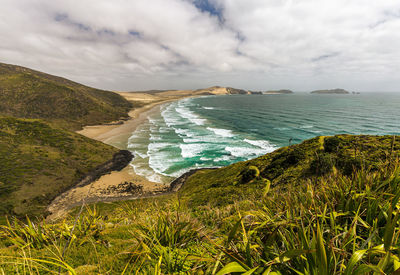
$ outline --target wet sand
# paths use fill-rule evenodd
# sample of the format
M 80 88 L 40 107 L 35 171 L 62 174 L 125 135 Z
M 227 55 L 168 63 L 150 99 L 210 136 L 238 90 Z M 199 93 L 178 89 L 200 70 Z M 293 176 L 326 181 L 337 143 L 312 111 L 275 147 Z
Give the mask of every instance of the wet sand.
M 65 216 L 71 208 L 81 205 L 84 203 L 92 203 L 102 201 L 114 201 L 121 200 L 136 199 L 140 197 L 149 196 L 165 192 L 167 191 L 169 184 L 153 183 L 135 174 L 129 165 L 121 171 L 115 171 L 103 176 L 98 180 L 88 185 L 73 188 L 57 197 L 50 205 L 48 209 L 52 214 L 48 216 L 48 220 L 56 220 Z M 131 183 L 143 186 L 143 189 L 138 193 L 121 190 L 120 185 L 126 183 Z

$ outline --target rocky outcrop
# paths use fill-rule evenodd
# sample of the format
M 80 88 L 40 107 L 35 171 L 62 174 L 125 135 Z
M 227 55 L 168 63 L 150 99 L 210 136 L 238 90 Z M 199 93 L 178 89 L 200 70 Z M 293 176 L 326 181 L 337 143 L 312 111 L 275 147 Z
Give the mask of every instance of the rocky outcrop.
M 138 195 L 143 195 L 144 193 L 143 189 L 143 185 L 132 183 L 134 182 L 126 182 L 128 181 L 121 183 L 116 186 L 109 186 L 106 190 L 102 190 L 101 193 L 105 195 L 116 194 L 121 194 Z
M 171 182 L 169 187 L 168 192 L 175 192 L 179 190 L 184 184 L 187 179 L 194 174 L 199 171 L 204 170 L 213 170 L 218 168 L 201 168 L 199 169 L 193 169 L 185 173 Z
M 119 152 L 115 153 L 112 159 L 98 166 L 93 170 L 84 176 L 74 187 L 79 187 L 87 185 L 94 181 L 95 181 L 100 178 L 100 177 L 113 171 L 119 171 L 126 167 L 130 162 L 133 158 L 133 156 L 130 151 L 126 150 L 120 150 Z
M 108 174 L 114 171 L 120 171 L 128 165 L 133 158 L 133 156 L 130 151 L 126 150 L 121 150 L 114 154 L 112 159 L 98 166 L 94 169 L 81 178 L 77 183 L 70 188 L 65 190 L 60 194 L 52 199 L 52 202 L 48 206 L 46 211 L 44 215 L 50 220 L 55 219 L 61 215 L 66 213 L 66 210 L 78 205 L 81 205 L 83 201 L 74 202 L 68 201 L 68 203 L 65 203 L 66 198 L 68 197 L 68 193 L 79 187 L 82 187 L 88 185 L 97 180 L 104 175 Z M 122 190 L 131 192 L 132 193 L 140 191 L 140 187 L 134 186 L 129 183 L 124 183 L 116 187 Z M 91 200 L 86 200 L 85 203 L 93 202 L 97 202 L 99 198 L 91 198 Z
M 228 94 L 249 94 L 251 93 L 247 91 L 242 89 L 238 89 L 230 87 L 227 87 L 226 90 Z
M 261 95 L 264 93 L 260 91 L 250 91 L 249 90 L 250 94 L 255 95 Z

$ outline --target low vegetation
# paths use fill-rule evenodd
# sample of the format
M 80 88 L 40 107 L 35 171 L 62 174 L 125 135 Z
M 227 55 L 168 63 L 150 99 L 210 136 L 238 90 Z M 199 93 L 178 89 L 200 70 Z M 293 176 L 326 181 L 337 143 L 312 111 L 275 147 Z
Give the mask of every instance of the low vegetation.
M 112 92 L 91 88 L 60 77 L 50 75 L 22 67 L 0 63 L 0 115 L 5 116 L 11 116 L 21 118 L 35 118 L 42 119 L 62 127 L 72 130 L 77 130 L 86 125 L 92 125 L 119 120 L 119 119 L 128 117 L 128 112 L 132 106 L 131 103 L 118 94 Z
M 350 136 L 317 137 L 298 145 L 280 149 L 275 152 L 247 162 L 243 162 L 215 170 L 202 170 L 190 176 L 179 192 L 159 197 L 119 203 L 100 203 L 90 206 L 80 215 L 78 208 L 71 216 L 52 224 L 39 220 L 22 222 L 11 218 L 0 230 L 0 268 L 4 273 L 35 274 L 65 272 L 72 274 L 234 274 L 390 274 L 400 268 L 399 251 L 400 219 L 400 169 L 398 157 L 400 143 L 392 137 Z
M 28 214 L 32 216 L 44 214 L 45 208 L 54 197 L 77 183 L 80 178 L 99 165 L 111 159 L 118 150 L 115 148 L 63 129 L 54 127 L 40 120 L 20 119 L 8 117 L 0 117 L 0 214 L 16 215 L 21 216 Z
M 63 78 L 50 75 L 22 67 L 0 63 L 0 215 L 5 214 L 23 216 L 27 214 L 31 216 L 44 214 L 46 206 L 53 198 L 73 185 L 84 175 L 99 165 L 111 159 L 116 149 L 99 142 L 94 141 L 72 132 L 86 125 L 106 123 L 125 118 L 132 105 L 118 94 L 88 87 Z

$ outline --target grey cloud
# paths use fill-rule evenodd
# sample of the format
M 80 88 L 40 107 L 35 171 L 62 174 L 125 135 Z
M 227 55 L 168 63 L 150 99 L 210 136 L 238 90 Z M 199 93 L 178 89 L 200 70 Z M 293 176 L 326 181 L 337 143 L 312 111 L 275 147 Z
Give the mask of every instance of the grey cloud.
M 331 58 L 338 56 L 341 53 L 337 52 L 333 52 L 335 53 L 330 53 L 322 55 L 319 56 L 311 59 L 312 62 L 316 62 L 325 60 Z
M 0 61 L 26 66 L 62 76 L 100 88 L 119 90 L 139 90 L 157 88 L 194 88 L 216 85 L 234 86 L 251 89 L 288 88 L 299 90 L 338 86 L 354 90 L 368 90 L 377 87 L 387 90 L 399 90 L 400 80 L 395 76 L 400 68 L 400 21 L 399 17 L 400 3 L 396 0 L 377 1 L 351 0 L 311 0 L 307 1 L 279 0 L 257 0 L 239 1 L 217 0 L 137 0 L 133 1 L 115 0 L 70 0 L 62 1 L 40 0 L 3 0 L 0 12 Z

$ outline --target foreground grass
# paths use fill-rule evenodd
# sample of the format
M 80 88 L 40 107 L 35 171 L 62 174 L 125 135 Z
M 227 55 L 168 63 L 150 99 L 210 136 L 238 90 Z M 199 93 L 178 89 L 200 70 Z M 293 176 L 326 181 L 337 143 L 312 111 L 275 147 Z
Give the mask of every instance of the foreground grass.
M 275 152 L 256 159 L 215 170 L 202 170 L 189 177 L 178 193 L 161 197 L 120 203 L 100 203 L 89 207 L 75 220 L 79 209 L 64 220 L 50 225 L 42 221 L 19 221 L 11 218 L 6 226 L 0 227 L 0 270 L 4 273 L 35 274 L 66 272 L 74 274 L 228 274 L 390 274 L 399 270 L 400 228 L 400 166 L 398 160 L 399 143 L 392 137 L 348 136 L 319 137 L 294 146 L 280 149 Z
M 350 176 L 344 176 L 335 171 L 315 182 L 309 182 L 285 188 L 265 186 L 260 200 L 242 200 L 224 206 L 212 208 L 208 206 L 189 208 L 187 202 L 177 195 L 122 203 L 100 204 L 90 207 L 78 220 L 64 257 L 62 253 L 70 235 L 74 220 L 72 217 L 55 224 L 12 221 L 0 231 L 2 245 L 0 263 L 3 273 L 18 272 L 22 274 L 64 271 L 73 274 L 87 273 L 92 274 L 148 273 L 161 274 L 189 273 L 212 274 L 227 274 L 231 272 L 255 274 L 389 274 L 400 268 L 399 253 L 399 243 L 400 226 L 399 222 L 400 172 L 399 164 L 383 165 L 380 170 L 374 172 L 361 170 Z

